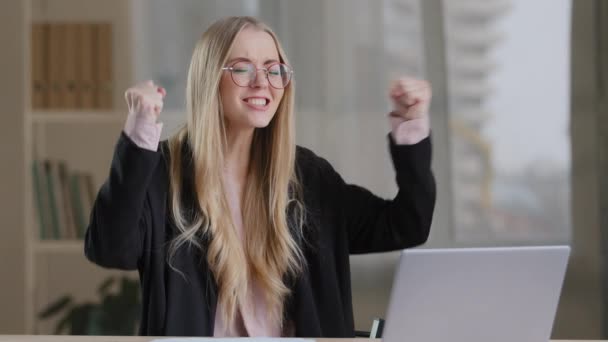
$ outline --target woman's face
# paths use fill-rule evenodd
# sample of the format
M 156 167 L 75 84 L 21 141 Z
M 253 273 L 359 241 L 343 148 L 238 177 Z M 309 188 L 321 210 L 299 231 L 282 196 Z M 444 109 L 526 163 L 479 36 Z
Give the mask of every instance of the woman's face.
M 241 87 L 234 82 L 230 71 L 225 70 L 220 81 L 220 93 L 227 127 L 231 129 L 265 128 L 272 119 L 283 96 L 284 89 L 277 89 L 271 86 L 263 70 L 258 70 L 254 81 L 247 85 L 241 82 Z M 243 66 L 250 63 L 258 69 L 265 68 L 280 61 L 276 45 L 271 35 L 254 27 L 247 27 L 237 35 L 231 53 L 225 66 L 238 68 L 234 75 L 238 80 L 239 74 L 243 75 Z

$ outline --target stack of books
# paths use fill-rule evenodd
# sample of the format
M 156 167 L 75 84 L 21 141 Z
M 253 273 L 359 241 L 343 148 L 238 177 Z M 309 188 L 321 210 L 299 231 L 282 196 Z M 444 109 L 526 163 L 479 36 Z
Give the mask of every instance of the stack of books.
M 111 109 L 113 81 L 112 74 L 112 28 L 110 23 L 73 23 L 54 22 L 50 23 L 32 23 L 31 55 L 32 109 Z
M 36 217 L 38 222 L 40 240 L 71 240 L 82 239 L 88 225 L 90 213 L 95 199 L 96 193 L 91 174 L 82 172 L 70 172 L 65 161 L 57 160 L 34 160 L 32 166 L 34 197 L 35 205 L 37 213 Z

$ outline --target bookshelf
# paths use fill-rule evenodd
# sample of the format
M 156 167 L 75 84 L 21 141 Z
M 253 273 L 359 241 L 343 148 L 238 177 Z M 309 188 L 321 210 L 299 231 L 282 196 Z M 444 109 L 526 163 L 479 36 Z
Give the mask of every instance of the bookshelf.
M 58 318 L 45 321 L 38 320 L 37 314 L 50 303 L 69 293 L 77 302 L 97 300 L 97 287 L 109 276 L 126 274 L 135 278 L 136 273 L 102 269 L 85 259 L 82 235 L 74 231 L 69 234 L 65 224 L 59 224 L 61 234 L 42 239 L 39 198 L 43 196 L 37 187 L 39 178 L 33 175 L 32 166 L 37 161 L 64 162 L 69 174 L 81 173 L 88 175 L 95 194 L 107 176 L 114 146 L 126 119 L 126 107 L 123 102 L 122 93 L 132 82 L 131 64 L 130 17 L 130 1 L 116 0 L 99 1 L 91 0 L 25 0 L 25 36 L 30 38 L 25 48 L 28 61 L 25 65 L 26 84 L 26 109 L 23 116 L 24 123 L 25 183 L 24 223 L 25 255 L 25 325 L 27 334 L 53 334 Z M 84 38 L 79 42 L 95 41 L 106 46 L 104 51 L 98 52 L 78 50 L 78 34 L 83 30 L 93 32 L 91 38 Z M 41 89 L 54 90 L 53 86 L 40 87 L 38 82 L 45 82 L 44 76 L 48 82 L 64 83 L 63 95 L 55 97 L 41 93 Z M 80 78 L 86 81 L 97 81 L 98 86 L 90 86 L 81 92 L 69 81 Z M 79 66 L 84 58 L 92 59 L 87 72 Z M 58 210 L 65 210 L 61 206 L 66 197 L 55 197 Z M 40 32 L 46 30 L 46 41 L 39 41 Z M 88 210 L 84 207 L 82 212 L 87 214 L 84 220 L 88 221 Z M 63 213 L 67 218 L 69 209 Z M 56 186 L 59 182 L 49 182 Z
M 45 254 L 62 253 L 69 254 L 73 253 L 78 254 L 82 254 L 84 246 L 83 245 L 83 241 L 74 239 L 74 240 L 43 241 L 40 241 L 34 244 L 34 252 L 38 254 Z
M 43 124 L 46 123 L 123 123 L 125 119 L 124 113 L 117 113 L 105 111 L 80 111 L 76 112 L 72 111 L 33 111 L 31 114 L 31 122 Z

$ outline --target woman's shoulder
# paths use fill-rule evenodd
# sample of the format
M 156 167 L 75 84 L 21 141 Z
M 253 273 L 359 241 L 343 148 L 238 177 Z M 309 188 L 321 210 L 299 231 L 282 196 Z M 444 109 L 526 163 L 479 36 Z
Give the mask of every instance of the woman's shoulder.
M 296 148 L 296 165 L 301 168 L 312 168 L 319 167 L 322 163 L 327 162 L 325 159 L 319 156 L 314 152 L 310 149 L 303 146 L 297 145 Z
M 324 158 L 316 154 L 315 152 L 308 148 L 298 145 L 296 148 L 296 167 L 298 171 L 301 175 L 305 175 L 326 176 L 335 174 L 335 171 L 330 163 Z

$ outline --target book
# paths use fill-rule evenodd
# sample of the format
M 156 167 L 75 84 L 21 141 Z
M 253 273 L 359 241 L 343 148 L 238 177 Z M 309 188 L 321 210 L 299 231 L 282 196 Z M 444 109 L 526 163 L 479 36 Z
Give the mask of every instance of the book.
M 39 229 L 39 239 L 44 240 L 50 238 L 51 234 L 51 221 L 49 209 L 49 205 L 46 181 L 46 177 L 44 173 L 44 168 L 42 164 L 39 160 L 33 160 L 32 165 L 32 169 L 34 196 L 34 200 L 37 213 L 37 218 Z
M 94 108 L 95 100 L 93 88 L 94 78 L 94 51 L 93 47 L 94 41 L 94 30 L 92 24 L 82 23 L 78 23 L 75 28 L 77 37 L 76 50 L 77 61 L 76 64 L 76 94 L 77 108 L 84 109 L 89 109 Z
M 59 161 L 58 166 L 59 186 L 61 194 L 61 201 L 62 205 L 64 222 L 63 223 L 64 226 L 63 233 L 62 239 L 76 239 L 77 235 L 73 212 L 73 207 L 70 194 L 69 183 L 69 176 L 67 164 L 65 161 Z
M 48 203 L 50 222 L 50 231 L 49 238 L 58 239 L 60 236 L 60 230 L 59 213 L 58 204 L 56 198 L 56 194 L 55 183 L 53 179 L 53 170 L 52 172 L 53 165 L 50 160 L 46 160 L 43 162 L 44 168 L 44 176 L 46 180 L 46 185 L 47 189 L 46 196 Z
M 63 64 L 62 71 L 63 72 L 62 79 L 64 86 L 63 106 L 67 109 L 75 109 L 77 105 L 76 78 L 78 53 L 77 48 L 77 24 L 69 23 L 67 24 L 58 24 L 62 26 L 63 42 L 63 49 L 64 57 L 61 62 Z
M 112 50 L 112 31 L 110 23 L 100 23 L 95 26 L 96 38 L 96 63 L 94 69 L 96 73 L 95 82 L 96 80 L 96 108 L 103 109 L 110 109 L 113 107 L 112 100 L 112 94 L 113 90 L 112 81 L 112 59 L 113 55 Z
M 67 222 L 66 215 L 64 207 L 65 203 L 61 181 L 60 172 L 60 167 L 61 161 L 51 160 L 50 165 L 51 179 L 52 183 L 56 214 L 58 227 L 57 228 L 57 232 L 56 239 L 66 239 L 68 234 L 67 227 L 68 227 Z
M 64 107 L 64 100 L 63 100 L 65 88 L 64 75 L 63 67 L 64 51 L 63 47 L 64 41 L 64 28 L 61 24 L 53 23 L 48 25 L 49 32 L 48 47 L 48 64 L 49 86 L 49 103 L 48 108 L 53 109 L 60 109 Z
M 31 29 L 31 79 L 32 108 L 37 109 L 42 109 L 48 106 L 49 85 L 48 84 L 48 67 L 47 63 L 48 59 L 48 25 L 43 23 L 33 23 Z

